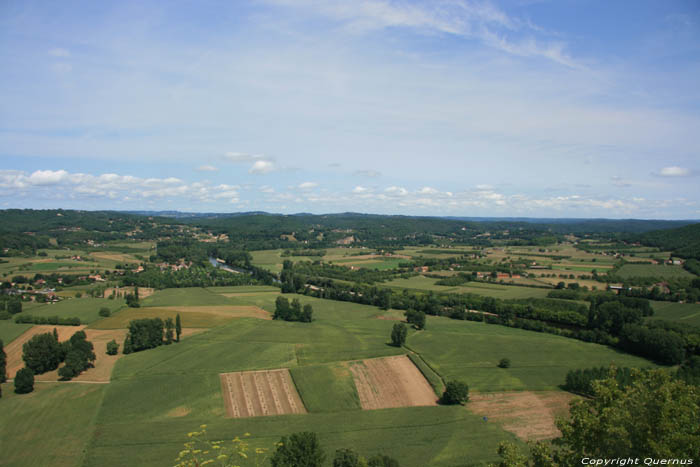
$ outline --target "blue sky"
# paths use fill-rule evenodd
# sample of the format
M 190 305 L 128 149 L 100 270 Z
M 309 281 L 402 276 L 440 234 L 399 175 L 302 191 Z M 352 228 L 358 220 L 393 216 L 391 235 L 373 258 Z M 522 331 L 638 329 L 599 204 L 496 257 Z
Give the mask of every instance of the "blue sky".
M 700 218 L 700 8 L 697 1 L 553 1 L 259 0 L 255 1 L 81 2 L 3 1 L 0 10 L 0 207 L 208 211 L 333 212 L 351 211 L 394 214 L 488 216 L 648 218 Z

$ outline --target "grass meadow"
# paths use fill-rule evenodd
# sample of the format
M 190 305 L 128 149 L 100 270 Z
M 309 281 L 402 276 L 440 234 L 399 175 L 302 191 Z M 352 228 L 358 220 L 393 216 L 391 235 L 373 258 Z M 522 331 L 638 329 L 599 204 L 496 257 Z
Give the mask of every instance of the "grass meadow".
M 57 303 L 36 305 L 30 308 L 25 307 L 21 314 L 25 314 L 38 317 L 41 316 L 58 316 L 62 318 L 76 317 L 80 318 L 82 324 L 87 324 L 92 323 L 103 318 L 99 314 L 100 308 L 105 307 L 109 309 L 113 313 L 125 307 L 125 301 L 122 299 L 110 299 L 85 297 L 77 299 L 78 298 L 65 299 Z
M 512 286 L 494 283 L 480 282 L 469 282 L 460 286 L 444 286 L 435 284 L 439 279 L 431 278 L 420 275 L 411 277 L 407 279 L 397 279 L 383 284 L 389 287 L 395 288 L 442 292 L 447 293 L 468 293 L 502 299 L 541 298 L 546 297 L 550 289 L 542 288 L 516 286 Z
M 660 319 L 684 324 L 688 324 L 700 327 L 700 304 L 688 303 L 682 303 L 659 301 L 651 301 L 654 312 L 655 315 L 646 319 Z
M 621 267 L 616 273 L 623 278 L 640 277 L 649 277 L 662 279 L 671 278 L 691 278 L 695 276 L 684 269 L 680 266 L 666 265 L 642 264 L 632 264 L 628 263 Z
M 179 343 L 124 356 L 116 362 L 109 385 L 37 383 L 39 390 L 28 396 L 9 396 L 11 385 L 4 385 L 0 408 L 0 432 L 13 448 L 8 465 L 23 465 L 16 453 L 29 451 L 39 465 L 103 465 L 171 466 L 189 433 L 205 423 L 212 439 L 230 439 L 248 432 L 254 447 L 272 447 L 282 436 L 298 431 L 316 431 L 329 457 L 338 448 L 349 447 L 364 455 L 384 453 L 398 459 L 403 467 L 480 465 L 497 460 L 497 446 L 502 439 L 522 443 L 495 422 L 486 422 L 463 407 L 420 407 L 361 411 L 353 379 L 344 361 L 403 354 L 407 351 L 387 344 L 398 313 L 369 306 L 286 294 L 314 307 L 314 320 L 311 324 L 243 318 L 211 324 L 212 329 L 191 336 Z M 649 362 L 604 347 L 550 335 L 492 325 L 429 317 L 426 331 L 410 331 L 407 345 L 421 356 L 410 355 L 434 387 L 441 385 L 440 377 L 463 379 L 475 391 L 556 389 L 569 369 L 603 365 L 652 366 Z M 226 418 L 219 374 L 225 372 L 288 368 L 309 414 L 234 419 Z M 125 326 L 129 318 L 159 307 L 179 307 L 184 315 L 189 307 L 255 305 L 272 312 L 277 294 L 272 289 L 226 288 L 206 289 L 167 289 L 141 301 L 144 308 L 119 310 L 113 317 L 94 322 L 90 327 L 101 327 L 117 319 Z M 24 436 L 16 424 L 32 434 L 32 418 L 49 425 L 41 436 Z M 55 461 L 45 458 L 51 449 L 73 453 Z M 512 368 L 502 369 L 495 367 L 502 357 L 511 358 Z M 55 440 L 56 446 L 38 446 L 48 440 Z M 87 445 L 84 463 L 81 453 Z M 183 326 L 191 326 L 183 316 Z

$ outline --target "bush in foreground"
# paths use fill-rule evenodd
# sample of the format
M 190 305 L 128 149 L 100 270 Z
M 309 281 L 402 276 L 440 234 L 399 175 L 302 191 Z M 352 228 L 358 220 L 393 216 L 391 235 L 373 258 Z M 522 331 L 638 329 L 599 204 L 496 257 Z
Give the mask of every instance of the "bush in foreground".
M 24 394 L 32 392 L 34 388 L 34 374 L 31 369 L 24 367 L 17 372 L 14 379 L 15 393 L 20 394 Z
M 465 404 L 469 399 L 469 389 L 467 384 L 460 381 L 448 381 L 445 390 L 440 401 L 443 404 L 448 405 Z
M 274 454 L 271 459 L 271 467 L 321 467 L 325 459 L 325 454 L 321 448 L 316 433 L 310 432 L 300 432 L 292 434 L 288 437 L 282 437 Z

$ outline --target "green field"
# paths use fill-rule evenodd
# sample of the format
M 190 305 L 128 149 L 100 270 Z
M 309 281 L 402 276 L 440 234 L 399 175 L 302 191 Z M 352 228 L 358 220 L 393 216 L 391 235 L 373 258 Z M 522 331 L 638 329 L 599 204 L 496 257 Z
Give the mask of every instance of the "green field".
M 298 390 L 303 396 L 303 402 L 309 412 L 333 412 L 347 410 L 356 410 L 361 408 L 357 392 L 352 375 L 347 365 L 342 363 L 335 364 L 304 366 L 291 369 L 291 375 Z M 320 392 L 318 388 L 324 389 Z
M 678 278 L 680 277 L 691 278 L 696 277 L 684 269 L 680 266 L 666 265 L 640 264 L 626 264 L 617 271 L 618 275 L 624 278 L 641 277 L 648 277 L 661 279 L 670 278 Z
M 203 288 L 178 288 L 174 289 L 168 289 L 157 291 L 151 296 L 141 300 L 140 304 L 144 307 L 177 306 L 203 306 L 226 305 L 233 305 L 232 301 L 226 297 Z
M 125 306 L 125 301 L 121 299 L 108 299 L 87 297 L 78 299 L 74 298 L 69 299 L 65 299 L 57 303 L 49 304 L 43 304 L 24 308 L 22 314 L 25 314 L 38 317 L 43 316 L 58 316 L 62 318 L 76 317 L 80 318 L 82 324 L 88 324 L 103 318 L 99 314 L 100 308 L 105 307 L 109 308 L 113 313 Z
M 356 390 L 345 361 L 402 354 L 407 350 L 387 345 L 394 321 L 376 318 L 394 318 L 401 312 L 380 310 L 376 307 L 289 294 L 285 296 L 313 306 L 314 320 L 311 324 L 243 318 L 219 323 L 213 329 L 189 337 L 180 343 L 124 356 L 116 363 L 110 384 L 93 389 L 98 394 L 85 398 L 82 440 L 89 443 L 84 465 L 97 465 L 169 466 L 188 438 L 186 434 L 207 423 L 211 439 L 231 439 L 249 431 L 254 446 L 270 447 L 284 435 L 303 430 L 315 431 L 329 456 L 335 449 L 350 447 L 366 456 L 382 452 L 398 459 L 403 467 L 479 465 L 496 460 L 498 443 L 503 440 L 518 441 L 496 423 L 487 423 L 463 407 L 423 407 L 361 411 Z M 424 359 L 411 356 L 434 387 L 441 385 L 440 377 L 462 379 L 477 391 L 556 389 L 569 369 L 605 365 L 614 362 L 622 366 L 653 366 L 648 362 L 601 346 L 555 336 L 486 324 L 429 317 L 426 331 L 410 331 L 407 345 Z M 289 368 L 309 414 L 237 419 L 225 418 L 219 373 L 274 368 Z M 264 289 L 217 288 L 213 289 L 166 289 L 142 301 L 150 306 L 203 306 L 255 304 L 271 311 L 278 294 Z M 110 318 L 93 323 L 94 328 L 150 312 L 147 308 L 121 310 Z M 0 421 L 7 422 L 34 414 L 32 405 L 17 405 L 9 415 L 0 407 Z M 15 433 L 11 438 L 15 451 L 30 449 L 44 437 L 25 439 Z M 39 390 L 34 395 L 46 405 L 60 405 Z M 513 366 L 507 370 L 495 367 L 502 357 L 510 358 Z M 69 465 L 81 465 L 81 458 L 78 454 Z M 228 299 L 220 293 L 245 293 Z M 82 388 L 89 385 L 59 385 L 55 387 Z M 69 430 L 72 421 L 55 425 Z M 56 434 L 51 438 L 61 441 L 69 438 Z M 71 401 L 65 411 L 79 402 Z
M 421 275 L 411 277 L 407 279 L 397 279 L 383 284 L 393 288 L 432 291 L 448 293 L 468 293 L 502 299 L 541 298 L 546 297 L 550 289 L 507 285 L 483 282 L 470 282 L 460 286 L 444 286 L 435 284 L 439 279 L 430 278 Z
M 70 466 L 78 466 L 82 464 L 84 453 L 93 435 L 95 418 L 107 385 L 87 384 L 36 383 L 34 391 L 30 394 L 18 395 L 14 393 L 14 385 L 5 382 L 2 386 L 2 398 L 0 402 L 0 437 L 2 448 L 1 465 L 22 467 L 31 465 Z
M 660 319 L 684 324 L 688 324 L 696 326 L 700 326 L 700 304 L 682 303 L 659 301 L 653 301 L 651 302 L 655 315 L 646 319 Z
M 12 319 L 8 320 L 0 320 L 0 340 L 2 340 L 5 346 L 27 330 L 33 326 L 32 324 L 19 324 L 15 323 Z
M 513 390 L 552 390 L 563 384 L 567 372 L 571 369 L 604 366 L 614 363 L 618 366 L 639 367 L 656 366 L 644 359 L 619 352 L 611 348 L 558 336 L 477 322 L 451 320 L 447 318 L 428 317 L 426 330 L 409 334 L 407 345 L 419 354 L 446 379 L 459 379 L 467 382 L 472 389 L 487 392 Z M 503 358 L 510 358 L 512 365 L 509 369 L 498 368 L 497 363 Z
M 186 307 L 178 307 L 178 310 L 153 307 L 146 307 L 142 308 L 126 308 L 109 317 L 92 324 L 89 328 L 96 329 L 123 329 L 128 327 L 130 321 L 138 319 L 155 318 L 159 318 L 164 321 L 168 318 L 175 320 L 177 315 L 180 314 L 183 327 L 192 328 L 210 328 L 222 325 L 237 317 L 235 311 L 225 315 L 219 312 L 213 313 L 209 313 L 205 311 L 187 311 L 193 309 Z

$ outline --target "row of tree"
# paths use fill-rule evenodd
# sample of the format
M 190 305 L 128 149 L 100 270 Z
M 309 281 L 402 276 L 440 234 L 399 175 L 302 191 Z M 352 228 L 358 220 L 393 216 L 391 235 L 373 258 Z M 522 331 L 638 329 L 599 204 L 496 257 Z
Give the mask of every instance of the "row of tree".
M 163 345 L 168 345 L 174 342 L 179 342 L 182 329 L 181 316 L 177 313 L 175 321 L 168 317 L 164 322 L 161 318 L 148 318 L 129 321 L 128 332 L 123 345 L 123 353 L 128 354 L 153 348 Z
M 93 344 L 88 340 L 85 332 L 81 330 L 74 333 L 68 341 L 60 342 L 55 328 L 53 333 L 44 333 L 35 335 L 23 345 L 23 353 L 22 357 L 26 368 L 31 371 L 33 375 L 42 374 L 59 368 L 59 376 L 64 380 L 68 380 L 76 376 L 93 365 L 96 358 Z M 65 361 L 64 366 L 58 366 Z
M 302 307 L 299 299 L 295 298 L 290 303 L 288 299 L 280 296 L 276 299 L 275 310 L 273 317 L 274 320 L 295 321 L 308 323 L 313 320 L 313 309 L 311 305 L 307 304 Z

